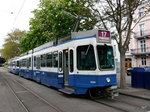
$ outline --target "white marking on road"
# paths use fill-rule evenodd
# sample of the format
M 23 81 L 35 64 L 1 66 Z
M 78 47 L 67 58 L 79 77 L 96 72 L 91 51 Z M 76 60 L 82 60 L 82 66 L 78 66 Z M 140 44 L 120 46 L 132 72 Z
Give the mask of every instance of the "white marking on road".
M 17 91 L 19 92 L 15 92 L 18 93 L 24 93 L 29 91 Z

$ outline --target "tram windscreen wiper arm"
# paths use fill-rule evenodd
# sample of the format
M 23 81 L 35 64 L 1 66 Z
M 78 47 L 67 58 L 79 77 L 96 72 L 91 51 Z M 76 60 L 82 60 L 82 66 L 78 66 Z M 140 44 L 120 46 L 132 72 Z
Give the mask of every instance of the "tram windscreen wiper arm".
M 85 56 L 86 56 L 88 52 L 91 45 L 90 43 L 86 51 Z

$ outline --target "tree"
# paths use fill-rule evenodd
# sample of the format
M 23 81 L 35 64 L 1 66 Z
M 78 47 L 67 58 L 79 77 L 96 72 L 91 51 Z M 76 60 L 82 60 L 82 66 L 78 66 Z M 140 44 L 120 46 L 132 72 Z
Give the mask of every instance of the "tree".
M 6 60 L 10 59 L 16 56 L 19 56 L 20 55 L 22 51 L 21 52 L 20 44 L 21 38 L 25 35 L 25 31 L 22 31 L 18 29 L 15 29 L 13 30 L 9 33 L 8 34 L 6 40 L 5 38 L 5 43 L 3 45 L 3 49 L 1 51 L 2 55 L 4 56 Z
M 118 44 L 118 48 L 120 53 L 120 69 L 121 67 L 120 74 L 120 86 L 121 88 L 125 88 L 126 86 L 126 82 L 125 65 L 125 54 L 128 48 L 129 42 L 130 44 L 130 39 L 132 32 L 132 31 L 134 27 L 132 24 L 134 20 L 133 16 L 135 11 L 142 2 L 142 0 L 88 0 L 88 6 L 99 20 L 99 26 L 97 27 L 102 27 L 108 30 L 108 29 L 112 29 L 111 27 L 106 25 L 106 22 L 113 23 L 113 28 L 116 28 L 113 30 L 113 34 Z M 126 31 L 127 35 L 128 36 L 124 37 L 122 36 L 124 31 Z
M 21 43 L 24 52 L 34 48 L 47 42 L 52 40 L 52 39 L 61 37 L 71 32 L 75 23 L 77 18 L 76 18 L 65 12 L 63 10 L 68 11 L 73 15 L 77 15 L 81 17 L 80 22 L 78 29 L 79 30 L 83 30 L 92 29 L 95 23 L 97 22 L 93 15 L 91 15 L 91 11 L 89 8 L 85 7 L 86 2 L 83 0 L 41 0 L 39 6 L 39 8 L 33 11 L 35 17 L 30 20 L 30 29 L 26 36 L 23 39 Z

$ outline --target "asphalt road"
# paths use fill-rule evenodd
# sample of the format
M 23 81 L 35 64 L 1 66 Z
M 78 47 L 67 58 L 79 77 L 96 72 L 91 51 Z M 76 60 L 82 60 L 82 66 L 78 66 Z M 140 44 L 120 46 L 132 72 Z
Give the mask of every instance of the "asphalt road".
M 149 112 L 150 108 L 150 101 L 147 101 L 140 99 L 127 96 L 121 95 L 113 100 L 107 99 L 99 99 L 98 101 L 94 101 L 84 96 L 81 96 L 67 95 L 60 92 L 57 89 L 49 87 L 42 85 L 30 80 L 25 79 L 7 72 L 4 69 L 0 68 L 0 112 Z
M 25 112 L 24 108 L 23 108 L 16 98 L 12 93 L 8 86 L 7 87 L 7 83 L 6 83 L 1 75 L 5 75 L 5 74 L 1 68 L 0 71 L 0 112 Z
M 29 111 L 30 112 L 52 112 L 56 111 L 69 112 L 111 112 L 113 111 L 116 112 L 120 112 L 120 111 L 108 106 L 94 102 L 88 99 L 87 97 L 67 95 L 60 92 L 56 89 L 45 86 L 37 83 L 33 81 L 27 80 L 18 76 L 12 74 L 8 72 L 1 68 L 0 69 L 0 102 L 1 100 L 0 107 L 0 112 L 26 112 L 26 111 L 19 102 L 16 98 L 12 93 L 10 89 L 6 83 L 6 80 L 14 90 L 17 95 L 23 104 Z M 46 103 L 42 101 L 34 95 L 29 92 L 22 87 L 18 85 L 12 80 L 15 80 L 20 83 L 27 88 L 28 88 L 38 95 L 55 108 L 59 109 L 57 110 L 56 110 L 51 107 Z

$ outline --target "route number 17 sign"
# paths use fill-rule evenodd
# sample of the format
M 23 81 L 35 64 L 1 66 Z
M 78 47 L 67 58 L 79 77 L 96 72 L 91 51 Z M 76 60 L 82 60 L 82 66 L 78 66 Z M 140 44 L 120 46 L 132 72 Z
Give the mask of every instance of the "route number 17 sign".
M 110 43 L 110 38 L 111 40 L 110 36 L 110 32 L 105 30 L 98 30 L 97 41 L 101 43 Z

